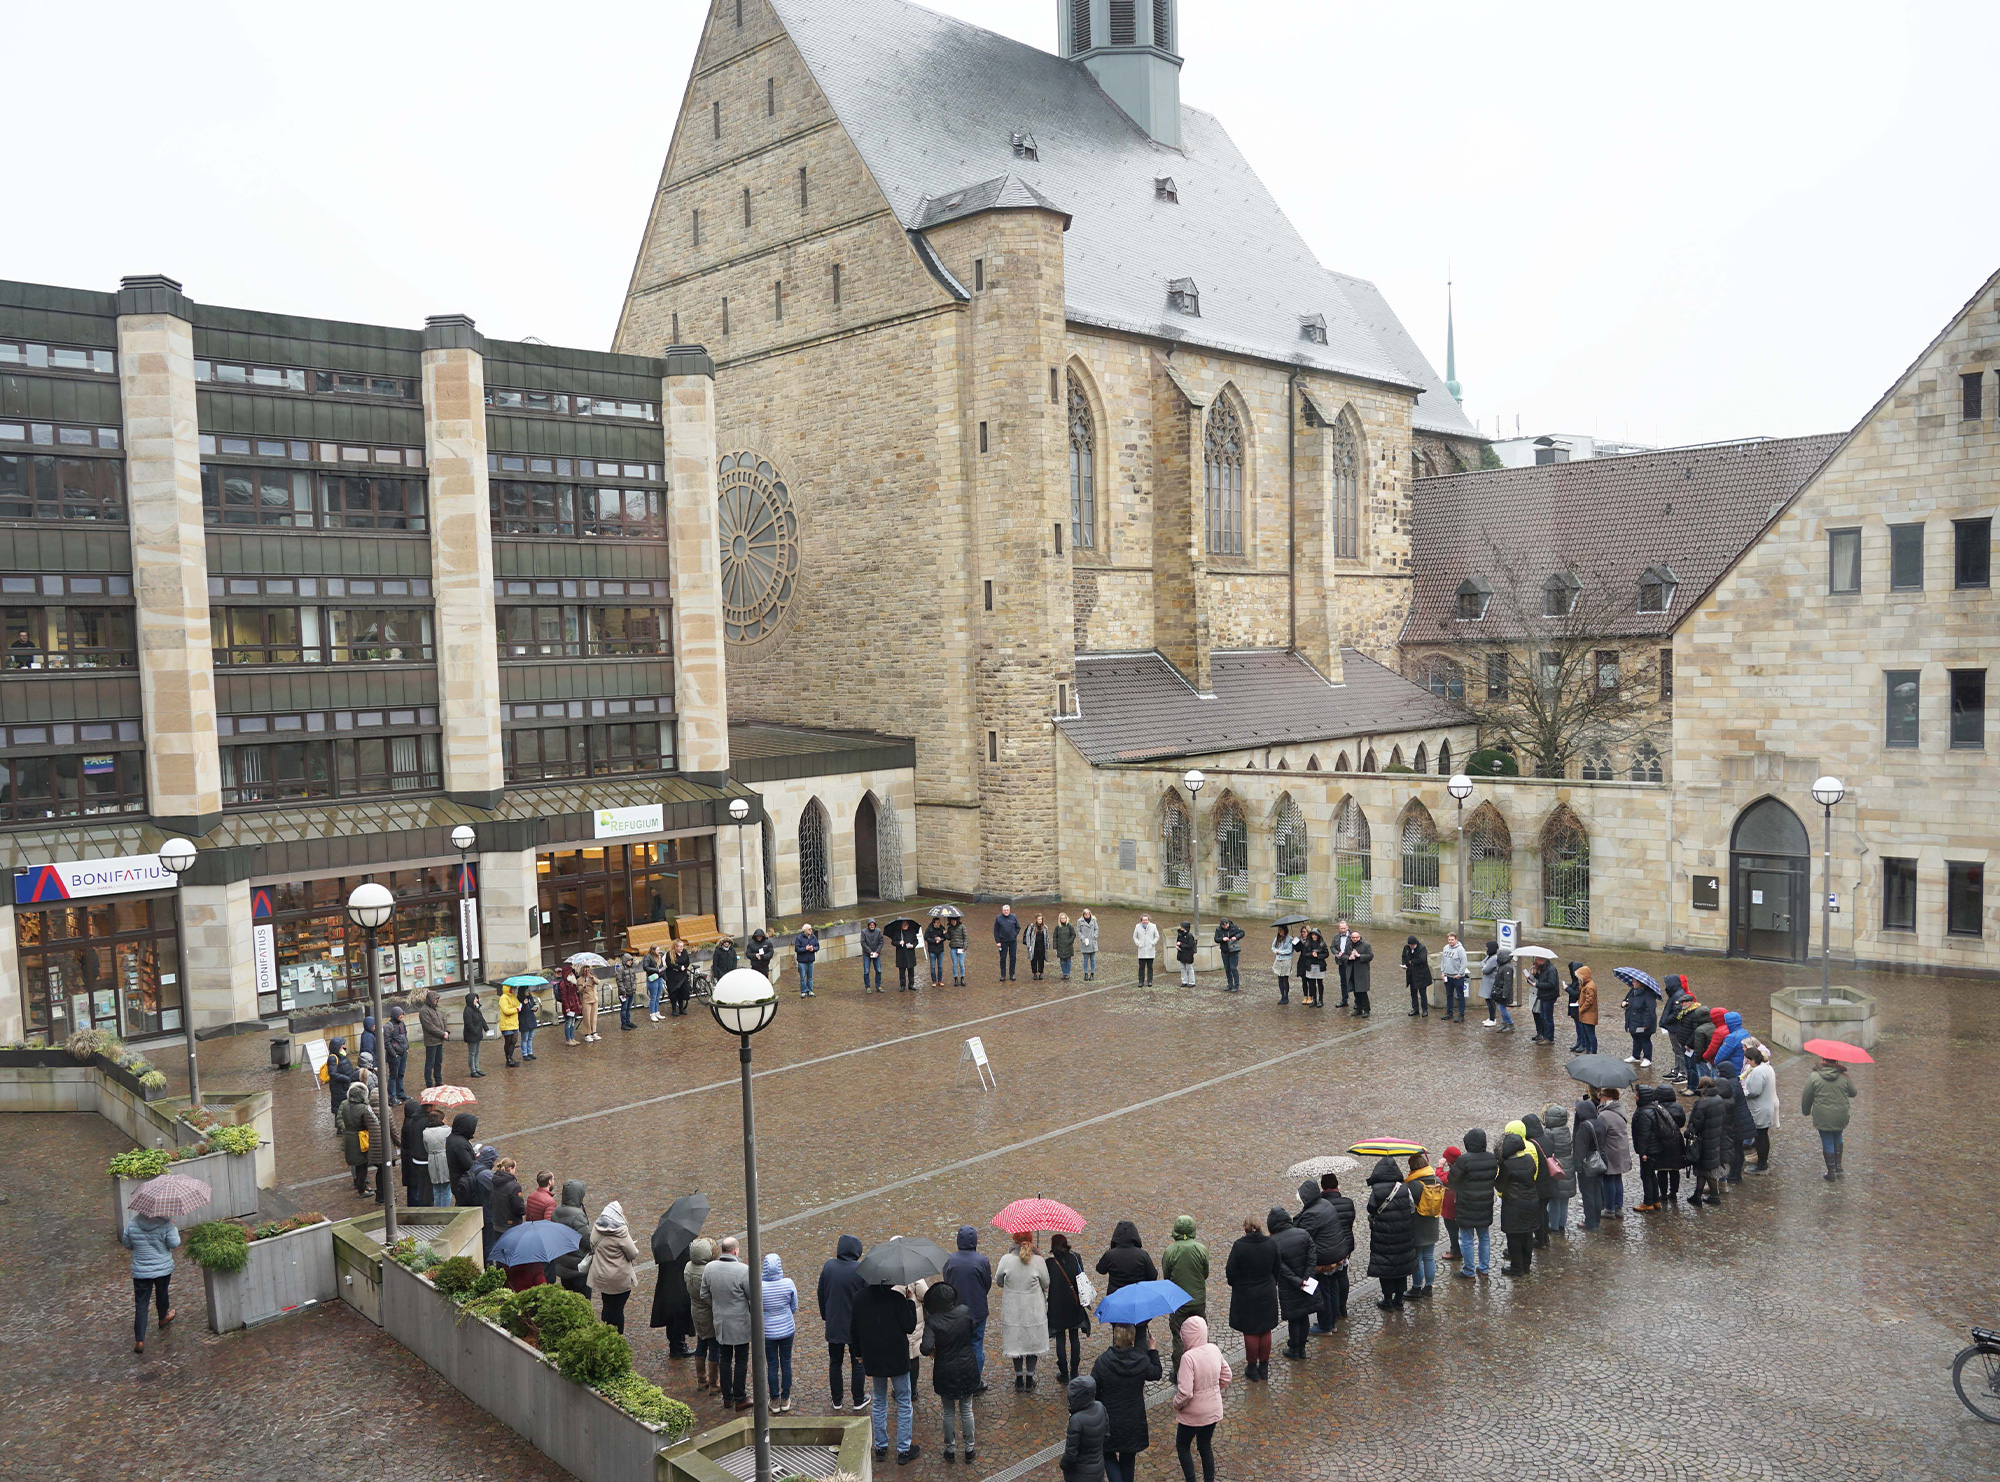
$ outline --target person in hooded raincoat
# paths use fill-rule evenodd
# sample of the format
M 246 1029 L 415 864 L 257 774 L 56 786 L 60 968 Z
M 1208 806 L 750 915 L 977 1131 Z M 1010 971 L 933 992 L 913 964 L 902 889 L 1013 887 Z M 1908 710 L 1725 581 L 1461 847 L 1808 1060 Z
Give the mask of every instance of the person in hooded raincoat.
M 1186 1482 L 1193 1482 L 1192 1449 L 1199 1449 L 1204 1482 L 1214 1482 L 1215 1466 L 1212 1445 L 1213 1434 L 1223 1415 L 1222 1389 L 1232 1381 L 1232 1372 L 1218 1347 L 1209 1341 L 1206 1321 L 1199 1317 L 1186 1318 L 1180 1338 L 1185 1352 L 1173 1399 L 1177 1417 L 1176 1450 Z
M 855 1299 L 867 1283 L 857 1267 L 864 1250 L 862 1241 L 851 1233 L 838 1236 L 835 1255 L 822 1265 L 815 1296 L 828 1350 L 829 1378 L 833 1413 L 843 1411 L 843 1357 L 851 1369 L 853 1409 L 858 1414 L 870 1407 L 860 1352 L 851 1347 L 851 1316 Z
M 1086 1375 L 1071 1379 L 1064 1395 L 1070 1413 L 1060 1465 L 1063 1482 L 1105 1482 L 1105 1442 L 1108 1431 L 1108 1415 L 1097 1397 L 1095 1380 Z
M 982 1385 L 986 1358 L 985 1341 L 989 1310 L 989 1294 L 993 1285 L 992 1267 L 987 1257 L 978 1251 L 978 1231 L 970 1225 L 961 1225 L 957 1231 L 955 1252 L 946 1259 L 942 1269 L 942 1279 L 951 1284 L 957 1300 L 962 1303 L 972 1320 L 972 1338 L 979 1378 Z
M 791 1409 L 792 1365 L 798 1306 L 798 1295 L 795 1283 L 785 1275 L 780 1255 L 772 1251 L 763 1255 L 760 1290 L 768 1394 L 774 1413 L 789 1413 Z
M 1196 1223 L 1190 1215 L 1176 1216 L 1172 1228 L 1173 1240 L 1162 1253 L 1160 1265 L 1162 1278 L 1181 1287 L 1188 1297 L 1168 1318 L 1172 1344 L 1168 1373 L 1170 1379 L 1177 1373 L 1181 1354 L 1180 1330 L 1187 1317 L 1206 1315 L 1207 1281 L 1210 1269 L 1208 1246 L 1196 1239 Z
M 1569 1125 L 1570 1112 L 1559 1104 L 1549 1104 L 1543 1111 L 1542 1120 L 1545 1131 L 1545 1151 L 1562 1168 L 1546 1198 L 1544 1228 L 1549 1235 L 1563 1232 L 1567 1226 L 1570 1201 L 1574 1198 L 1578 1184 L 1574 1160 L 1574 1138 Z
M 1403 1181 L 1402 1172 L 1391 1157 L 1381 1157 L 1370 1174 L 1367 1204 L 1371 1244 L 1367 1276 L 1379 1281 L 1383 1295 L 1375 1305 L 1386 1311 L 1404 1306 L 1404 1289 L 1416 1266 L 1414 1197 Z
M 976 1459 L 973 1400 L 984 1386 L 974 1349 L 974 1320 L 953 1283 L 947 1279 L 930 1287 L 924 1294 L 920 1354 L 931 1358 L 932 1385 L 941 1402 L 943 1454 L 948 1463 L 953 1460 L 955 1448 L 962 1438 L 965 1459 L 969 1464 Z
M 1161 1379 L 1163 1371 L 1156 1345 L 1143 1326 L 1119 1323 L 1111 1325 L 1111 1345 L 1095 1360 L 1089 1377 L 1095 1381 L 1097 1396 L 1107 1415 L 1105 1472 L 1108 1482 L 1133 1482 L 1138 1454 L 1150 1446 L 1145 1385 Z
M 1541 1224 L 1541 1202 L 1537 1196 L 1539 1161 L 1537 1151 L 1528 1140 L 1524 1122 L 1509 1121 L 1501 1138 L 1497 1187 L 1501 1201 L 1501 1224 L 1508 1246 L 1506 1275 L 1524 1277 L 1531 1271 L 1535 1235 Z
M 1454 1217 L 1458 1225 L 1461 1261 L 1457 1275 L 1469 1278 L 1475 1275 L 1475 1251 L 1478 1275 L 1488 1274 L 1490 1262 L 1490 1236 L 1499 1166 L 1499 1158 L 1488 1150 L 1485 1129 L 1473 1128 L 1465 1135 L 1462 1152 L 1453 1162 L 1447 1183 L 1454 1196 Z
M 1281 1313 L 1287 1323 L 1288 1340 L 1285 1352 L 1289 1360 L 1305 1359 L 1310 1321 L 1318 1306 L 1316 1295 L 1305 1290 L 1305 1283 L 1313 1278 L 1314 1247 L 1311 1234 L 1294 1223 L 1289 1213 L 1280 1206 L 1275 1206 L 1268 1212 L 1267 1223 L 1276 1253 L 1275 1273 Z
M 712 1303 L 704 1280 L 706 1268 L 715 1256 L 715 1243 L 707 1238 L 697 1238 L 691 1243 L 683 1276 L 695 1337 L 695 1351 L 698 1392 L 720 1390 L 720 1351 L 715 1334 Z M 866 1407 L 857 1381 L 856 1410 Z M 578 1185 L 580 1202 L 582 1188 Z M 860 1244 L 856 1241 L 857 1257 Z
M 1594 1096 L 1586 1092 L 1574 1105 L 1573 1152 L 1578 1191 L 1581 1198 L 1583 1230 L 1591 1231 L 1601 1227 L 1603 1174 L 1592 1171 L 1592 1161 L 1602 1164 L 1602 1134 L 1598 1116 L 1598 1107 Z
M 352 1174 L 356 1194 L 368 1195 L 368 1170 L 372 1166 L 378 1169 L 376 1194 L 379 1200 L 385 1196 L 381 1178 L 386 1171 L 387 1139 L 364 1082 L 356 1081 L 350 1085 L 338 1121 L 343 1140 L 343 1152 Z

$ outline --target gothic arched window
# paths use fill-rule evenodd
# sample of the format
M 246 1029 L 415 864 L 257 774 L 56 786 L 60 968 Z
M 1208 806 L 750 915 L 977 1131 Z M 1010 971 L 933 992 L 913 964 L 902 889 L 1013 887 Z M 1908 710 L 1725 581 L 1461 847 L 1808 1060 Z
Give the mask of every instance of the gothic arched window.
M 1214 826 L 1216 846 L 1217 891 L 1219 895 L 1243 897 L 1248 895 L 1248 836 L 1246 820 L 1235 798 L 1225 797 L 1216 809 Z
M 1244 493 L 1244 434 L 1241 420 L 1232 401 L 1226 396 L 1217 398 L 1207 417 L 1204 449 L 1206 550 L 1215 555 L 1239 556 L 1244 553 L 1245 508 Z
M 1163 798 L 1160 808 L 1159 825 L 1161 884 L 1170 889 L 1185 890 L 1190 888 L 1192 873 L 1192 850 L 1187 810 L 1178 795 L 1170 792 Z
M 818 799 L 813 798 L 800 817 L 797 836 L 801 910 L 809 915 L 830 910 L 832 902 L 828 841 L 830 829 L 827 812 Z
M 1553 815 L 1543 830 L 1541 842 L 1545 926 L 1588 932 L 1590 925 L 1590 850 L 1588 836 L 1579 819 L 1564 806 Z
M 1401 879 L 1400 904 L 1402 912 L 1436 916 L 1441 910 L 1439 845 L 1434 821 L 1422 804 L 1413 799 L 1404 812 L 1401 828 Z
M 1631 771 L 1631 781 L 1658 783 L 1663 780 L 1662 758 L 1656 746 L 1651 741 L 1640 741 L 1634 750 Z
M 1372 921 L 1372 836 L 1365 814 L 1352 796 L 1345 800 L 1336 816 L 1334 827 L 1334 854 L 1337 916 L 1351 921 L 1365 923 Z
M 1273 838 L 1275 857 L 1275 900 L 1302 904 L 1308 897 L 1309 854 L 1307 829 L 1302 811 L 1287 793 L 1280 798 L 1274 815 Z
M 1069 467 L 1072 520 L 1072 545 L 1079 549 L 1095 549 L 1095 490 L 1094 426 L 1089 402 L 1073 374 L 1068 377 Z
M 1513 850 L 1510 831 L 1502 815 L 1489 803 L 1483 803 L 1468 820 L 1466 827 L 1466 847 L 1468 851 L 1469 899 L 1465 914 L 1468 919 L 1490 921 L 1512 918 L 1511 889 Z
M 1331 423 L 1329 447 L 1334 555 L 1339 558 L 1356 559 L 1360 557 L 1360 455 L 1357 438 L 1347 418 L 1342 416 Z

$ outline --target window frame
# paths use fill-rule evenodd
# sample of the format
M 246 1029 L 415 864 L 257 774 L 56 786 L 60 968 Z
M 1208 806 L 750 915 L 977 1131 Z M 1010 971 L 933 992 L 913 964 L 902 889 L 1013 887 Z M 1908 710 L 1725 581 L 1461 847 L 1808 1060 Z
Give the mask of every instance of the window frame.
M 1863 591 L 1862 560 L 1862 527 L 1842 527 L 1827 530 L 1828 550 L 1828 594 L 1837 596 L 1856 595 Z M 1852 585 L 1841 585 L 1842 550 L 1851 551 Z
M 1567 618 L 1574 616 L 1581 593 L 1581 585 L 1577 578 L 1570 572 L 1554 572 L 1543 583 L 1542 617 Z M 1557 599 L 1561 593 L 1559 605 L 1551 607 L 1552 599 Z
M 1669 701 L 1673 698 L 1674 688 L 1674 650 L 1669 646 L 1658 649 L 1658 671 L 1659 677 L 1658 698 L 1662 701 Z
M 1883 856 L 1881 860 L 1882 872 L 1882 930 L 1916 932 L 1918 919 L 1918 859 L 1911 857 Z
M 1977 751 L 1985 749 L 1984 737 L 1986 720 L 1986 669 L 1951 669 L 1947 671 L 1949 700 L 1949 749 L 1957 751 Z M 1976 707 L 1971 701 L 1976 691 Z
M 81 449 L 36 451 L 34 444 L 22 451 L 0 450 L 0 468 L 19 468 L 21 478 L 8 489 L 0 489 L 0 522 L 8 523 L 126 525 L 129 517 L 123 456 L 77 457 Z M 75 489 L 79 497 L 73 500 L 64 482 L 65 465 L 75 465 L 72 473 L 91 468 L 91 479 L 103 479 L 115 487 L 115 491 Z
M 1983 887 L 1984 862 L 1946 860 L 1946 932 L 1949 937 L 1982 939 L 1984 910 Z M 1966 894 L 1968 885 L 1970 889 L 1970 910 L 1966 909 Z
M 1925 521 L 1891 523 L 1887 526 L 1890 542 L 1890 574 L 1889 589 L 1893 592 L 1919 592 L 1924 590 Z M 1904 578 L 1911 575 L 1908 564 L 1913 554 L 1915 564 L 1913 580 L 1899 579 L 1899 571 Z M 1914 540 L 1914 553 L 1909 547 Z
M 1987 516 L 1953 520 L 1954 536 L 1953 565 L 1954 590 L 1991 590 L 1991 568 L 1992 518 Z M 1978 568 L 1978 576 L 1968 577 L 1968 567 L 1975 564 Z M 1975 549 L 1978 553 L 1976 564 L 1968 558 Z
M 1 596 L 0 600 L 0 667 L 12 672 L 137 669 L 136 609 L 129 605 L 67 602 L 9 603 Z M 122 641 L 90 644 L 78 642 L 75 614 L 102 613 L 114 628 L 121 614 L 123 621 Z M 38 641 L 23 645 L 7 635 L 13 631 L 14 613 L 25 614 L 21 636 L 34 636 Z M 90 661 L 97 655 L 109 655 L 107 662 Z
M 298 733 L 283 737 L 259 733 L 254 740 L 236 736 L 220 747 L 222 807 L 228 810 L 324 801 L 437 793 L 443 789 L 442 738 L 438 730 L 366 732 L 329 736 L 324 733 Z M 247 780 L 241 774 L 244 752 L 300 747 L 298 777 L 272 777 L 267 763 L 265 776 Z M 393 745 L 406 739 L 416 742 L 416 768 L 407 770 L 393 766 Z M 363 771 L 363 762 L 374 748 L 381 747 L 382 768 Z M 252 787 L 271 790 L 254 798 L 243 795 Z M 395 778 L 415 778 L 410 785 L 394 786 Z M 387 778 L 388 786 L 370 785 Z
M 1486 675 L 1486 699 L 1490 703 L 1507 701 L 1509 692 L 1509 657 L 1505 651 L 1498 651 L 1487 654 Z
M 1918 669 L 1883 670 L 1885 681 L 1885 701 L 1883 743 L 1885 749 L 1918 750 L 1921 745 L 1921 687 L 1922 671 Z M 1906 716 L 1898 718 L 1896 693 L 1899 683 L 1909 683 L 1913 688 Z M 1906 732 L 1909 739 L 1897 739 L 1900 732 Z
M 146 813 L 147 805 L 144 750 L 108 745 L 104 751 L 81 749 L 57 752 L 0 754 L 0 826 L 32 825 L 62 819 Z M 24 768 L 46 767 L 51 790 L 24 801 L 20 789 Z M 88 794 L 85 787 L 87 777 L 109 775 L 113 785 Z M 84 767 L 107 758 L 113 763 L 110 772 L 87 773 Z M 74 777 L 65 779 L 61 773 L 74 768 Z M 73 789 L 62 791 L 66 779 Z

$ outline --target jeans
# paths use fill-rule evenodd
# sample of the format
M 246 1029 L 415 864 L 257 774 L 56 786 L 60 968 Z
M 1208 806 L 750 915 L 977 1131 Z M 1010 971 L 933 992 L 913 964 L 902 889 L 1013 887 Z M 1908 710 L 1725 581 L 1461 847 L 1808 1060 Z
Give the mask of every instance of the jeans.
M 523 1021 L 520 1033 L 521 1037 L 520 1044 L 521 1054 L 526 1058 L 533 1058 L 533 1051 L 532 1047 L 537 1025 Z
M 1578 1022 L 1578 1043 L 1580 1047 L 1580 1053 L 1589 1053 L 1593 1054 L 1598 1052 L 1597 1025 Z
M 1348 1268 L 1344 1265 L 1332 1271 L 1315 1270 L 1320 1285 L 1316 1294 L 1319 1304 L 1318 1319 L 1319 1331 L 1332 1332 L 1345 1312 L 1349 1283 Z
M 972 1338 L 975 1355 L 976 1367 L 982 1381 L 986 1358 L 985 1340 L 988 1318 L 982 1318 L 974 1323 Z
M 451 1207 L 454 1203 L 450 1184 L 446 1183 L 433 1183 L 431 1187 L 431 1207 L 438 1208 Z
M 134 1326 L 135 1341 L 143 1341 L 147 1332 L 149 1296 L 156 1302 L 159 1317 L 164 1321 L 170 1312 L 169 1285 L 172 1277 L 170 1273 L 165 1276 L 146 1278 L 132 1278 L 135 1311 Z
M 847 1354 L 847 1345 L 840 1343 L 828 1343 L 829 1381 L 833 1407 L 837 1410 L 841 1407 L 846 1392 L 843 1387 L 844 1356 L 851 1370 L 853 1404 L 858 1408 L 864 1401 L 867 1395 L 864 1371 L 858 1353 Z
M 1514 1024 L 1508 1005 L 1497 1000 L 1493 1001 L 1493 1007 L 1496 1011 L 1501 1024 L 1511 1028 Z
M 1824 1156 L 1836 1160 L 1840 1158 L 1843 1148 L 1844 1129 L 1832 1131 L 1821 1129 L 1819 1135 Z
M 621 995 L 619 999 L 619 1013 L 621 1029 L 628 1030 L 633 1027 L 631 1017 L 634 1001 L 633 997 Z
M 647 979 L 648 1011 L 650 1016 L 657 1016 L 661 999 L 664 991 L 664 980 L 659 974 L 650 974 Z
M 407 1054 L 398 1055 L 390 1054 L 387 1060 L 388 1088 L 391 1101 L 398 1103 L 407 1099 L 403 1083 L 407 1067 Z
M 966 1397 L 955 1400 L 945 1399 L 942 1406 L 943 1447 L 948 1456 L 953 1450 L 961 1432 L 965 1451 L 968 1456 L 976 1449 L 972 1398 Z
M 1106 1450 L 1104 1461 L 1104 1482 L 1136 1482 L 1137 1452 L 1118 1452 Z
M 962 982 L 966 976 L 965 953 L 965 948 L 954 947 L 950 949 L 952 968 L 954 978 Z
M 1578 1185 L 1582 1200 L 1582 1228 L 1588 1231 L 1598 1229 L 1601 1223 L 1602 1195 L 1602 1177 L 1581 1173 L 1578 1179 Z
M 1417 1264 L 1412 1284 L 1414 1289 L 1424 1289 L 1434 1285 L 1436 1268 L 1435 1244 L 1419 1244 L 1416 1253 Z
M 801 957 L 796 960 L 796 964 L 799 981 L 799 989 L 801 996 L 814 996 L 813 978 L 815 958 Z
M 998 956 L 999 974 L 1002 980 L 1012 979 L 1017 974 L 1018 958 L 1018 942 L 1003 942 L 998 944 Z
M 426 1088 L 443 1084 L 443 1066 L 445 1045 L 441 1043 L 426 1044 L 424 1063 L 424 1084 Z
M 483 1047 L 483 1040 L 476 1039 L 467 1042 L 469 1074 L 476 1075 L 480 1073 L 479 1068 L 481 1052 Z
M 573 1045 L 576 1041 L 577 1023 L 577 1017 L 566 1013 L 563 1018 L 563 1026 L 565 1042 Z
M 1176 1450 L 1180 1461 L 1185 1482 L 1195 1482 L 1195 1472 L 1190 1448 L 1199 1448 L 1204 1482 L 1214 1482 L 1215 1468 L 1212 1441 L 1216 1423 L 1212 1422 L 1202 1426 L 1192 1426 L 1182 1423 L 1176 1425 Z
M 1650 1062 L 1652 1054 L 1652 1036 L 1650 1032 L 1644 1033 L 1633 1032 L 1631 1036 L 1632 1046 L 1632 1054 L 1637 1060 Z
M 1065 956 L 1059 958 L 1061 976 L 1065 981 L 1071 977 L 1072 957 Z
M 1607 1174 L 1602 1177 L 1601 1207 L 1605 1211 L 1622 1211 L 1624 1196 L 1624 1176 Z
M 1444 980 L 1445 992 L 1444 1014 L 1447 1018 L 1463 1016 L 1465 1010 L 1467 981 L 1466 977 L 1446 977 Z
M 748 1380 L 748 1343 L 732 1345 L 718 1345 L 720 1360 L 720 1381 L 723 1397 L 727 1401 L 733 1402 L 745 1399 Z
M 1082 972 L 1086 978 L 1094 977 L 1096 957 L 1096 952 L 1086 951 L 1081 954 L 1082 962 Z
M 878 1376 L 872 1377 L 872 1434 L 876 1450 L 884 1450 L 889 1443 L 888 1408 L 892 1395 L 896 1409 L 896 1437 L 898 1454 L 907 1453 L 912 1445 L 913 1406 L 910 1376 L 906 1373 L 892 1377 Z
M 862 960 L 863 972 L 863 986 L 865 991 L 871 988 L 880 989 L 882 984 L 881 960 L 879 954 L 865 955 Z
M 1459 1232 L 1459 1244 L 1463 1271 L 1470 1275 L 1475 1268 L 1475 1243 L 1477 1257 L 1476 1268 L 1479 1273 L 1487 1273 L 1490 1265 L 1490 1226 L 1474 1227 L 1461 1225 Z
M 1546 1038 L 1552 1042 L 1554 1038 L 1554 1025 L 1553 1002 L 1542 1000 L 1538 998 L 1532 1011 L 1533 1018 L 1538 1036 Z
M 1570 1200 L 1566 1198 L 1551 1198 L 1545 1201 L 1545 1223 L 1547 1231 L 1550 1235 L 1563 1232 L 1567 1226 Z
M 943 981 L 945 956 L 942 951 L 927 953 L 930 979 L 933 985 L 941 985 Z
M 1240 975 L 1239 971 L 1240 953 L 1221 953 L 1225 975 L 1227 991 L 1236 991 L 1240 989 Z
M 787 1335 L 780 1338 L 766 1338 L 764 1342 L 767 1373 L 768 1392 L 773 1402 L 782 1402 L 789 1399 L 792 1386 L 792 1360 L 795 1335 Z

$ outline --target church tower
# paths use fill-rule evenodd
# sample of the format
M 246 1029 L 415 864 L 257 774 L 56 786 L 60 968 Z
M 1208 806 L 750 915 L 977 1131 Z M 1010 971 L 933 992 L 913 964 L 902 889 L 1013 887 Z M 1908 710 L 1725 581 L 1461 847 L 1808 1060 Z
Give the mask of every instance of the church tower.
M 1107 95 L 1156 142 L 1178 150 L 1180 146 L 1180 108 L 1178 74 L 1183 60 L 1178 52 L 1178 0 L 1058 0 L 1059 48 L 1063 56 L 1084 64 Z

